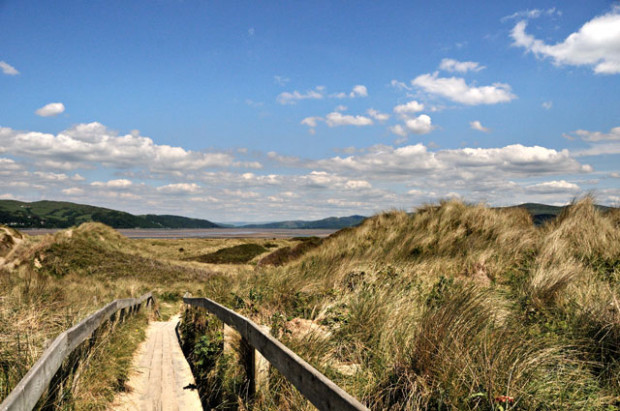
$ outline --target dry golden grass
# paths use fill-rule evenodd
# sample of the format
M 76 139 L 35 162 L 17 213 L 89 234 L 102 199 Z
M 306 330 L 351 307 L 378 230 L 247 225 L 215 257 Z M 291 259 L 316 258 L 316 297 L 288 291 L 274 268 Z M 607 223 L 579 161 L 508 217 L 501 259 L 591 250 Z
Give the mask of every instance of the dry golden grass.
M 1 274 L 0 332 L 14 322 L 19 323 L 19 351 L 16 334 L 9 334 L 10 344 L 2 345 L 27 365 L 38 355 L 43 340 L 114 297 L 155 289 L 163 300 L 177 301 L 184 291 L 212 298 L 264 324 L 295 351 L 352 394 L 374 409 L 469 409 L 474 410 L 547 409 L 619 410 L 620 404 L 620 211 L 599 212 L 589 197 L 577 201 L 556 220 L 536 229 L 524 209 L 495 209 L 453 201 L 421 207 L 413 214 L 393 210 L 370 218 L 357 228 L 343 230 L 292 262 L 280 267 L 203 264 L 180 260 L 249 241 L 260 244 L 266 240 L 127 240 L 101 225 L 91 225 L 34 242 L 14 254 L 23 263 Z M 216 367 L 199 371 L 218 383 L 231 409 L 236 407 L 241 381 L 238 366 L 226 356 L 218 357 L 216 328 L 203 335 L 194 333 L 187 346 L 202 363 Z M 260 397 L 255 409 L 310 409 L 308 403 L 285 381 L 274 372 L 270 391 Z M 295 317 L 320 326 L 321 332 L 304 335 L 289 325 Z M 36 311 L 42 303 L 49 305 L 49 314 Z M 276 239 L 280 248 L 294 243 Z M 17 361 L 10 361 L 11 371 L 18 368 Z M 21 307 L 13 313 L 7 306 Z
M 620 220 L 616 211 L 604 214 L 594 208 L 588 196 L 567 209 L 559 219 L 541 228 L 534 227 L 528 214 L 519 208 L 498 210 L 451 201 L 419 208 L 413 216 L 398 210 L 384 213 L 366 220 L 360 227 L 344 230 L 285 267 L 259 267 L 256 272 L 240 270 L 230 288 L 235 299 L 217 292 L 217 298 L 277 330 L 280 324 L 293 317 L 312 319 L 327 327 L 332 336 L 327 341 L 288 339 L 305 358 L 350 392 L 376 409 L 571 409 L 617 409 L 620 405 L 619 365 L 620 345 L 619 301 L 620 249 Z M 338 370 L 337 364 L 355 365 L 356 373 L 352 376 Z M 501 396 L 509 396 L 514 402 L 504 403 Z M 285 408 L 295 409 L 288 399 Z M 305 401 L 294 403 L 304 408 Z M 289 396 L 281 392 L 277 398 Z

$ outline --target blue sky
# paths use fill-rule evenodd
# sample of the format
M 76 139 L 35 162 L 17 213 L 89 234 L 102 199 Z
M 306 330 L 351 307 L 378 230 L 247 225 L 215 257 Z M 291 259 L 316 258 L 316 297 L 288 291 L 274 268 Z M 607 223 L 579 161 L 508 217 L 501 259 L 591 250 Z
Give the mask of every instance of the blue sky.
M 74 201 L 141 213 L 167 213 L 225 221 L 254 221 L 320 218 L 333 215 L 370 214 L 392 208 L 409 210 L 421 204 L 452 197 L 495 205 L 508 205 L 531 201 L 560 204 L 591 191 L 601 204 L 620 205 L 620 1 L 523 2 L 315 1 L 311 2 L 179 1 L 65 1 L 47 2 L 0 0 L 0 197 L 30 201 L 45 199 Z

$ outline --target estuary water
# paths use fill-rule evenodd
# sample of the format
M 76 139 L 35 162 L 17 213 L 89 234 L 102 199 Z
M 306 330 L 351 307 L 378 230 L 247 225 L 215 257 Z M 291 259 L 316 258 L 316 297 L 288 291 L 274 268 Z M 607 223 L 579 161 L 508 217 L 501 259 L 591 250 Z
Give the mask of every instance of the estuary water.
M 320 237 L 324 237 L 328 236 L 336 231 L 335 229 L 258 229 L 236 228 L 213 228 L 209 229 L 117 229 L 120 233 L 129 238 L 140 239 L 146 238 L 161 239 L 192 238 L 277 238 L 308 237 L 313 236 Z M 22 229 L 21 232 L 30 235 L 40 235 L 51 234 L 61 230 L 59 229 Z

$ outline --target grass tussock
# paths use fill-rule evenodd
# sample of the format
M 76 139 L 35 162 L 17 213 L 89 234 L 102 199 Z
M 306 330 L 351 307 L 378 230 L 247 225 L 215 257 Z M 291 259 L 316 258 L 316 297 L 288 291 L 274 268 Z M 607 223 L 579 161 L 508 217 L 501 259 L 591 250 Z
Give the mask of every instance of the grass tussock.
M 474 410 L 525 409 L 618 409 L 620 405 L 619 365 L 620 341 L 619 305 L 620 222 L 617 211 L 602 213 L 588 196 L 574 203 L 556 220 L 537 228 L 523 209 L 495 209 L 453 201 L 421 207 L 412 215 L 398 210 L 379 214 L 353 229 L 343 230 L 285 265 L 238 272 L 227 293 L 205 285 L 204 292 L 264 324 L 303 357 L 373 409 L 469 409 Z M 308 407 L 286 383 L 278 383 L 266 394 L 267 402 L 288 409 Z M 286 332 L 286 324 L 302 319 L 321 326 L 321 332 L 302 336 L 293 328 Z

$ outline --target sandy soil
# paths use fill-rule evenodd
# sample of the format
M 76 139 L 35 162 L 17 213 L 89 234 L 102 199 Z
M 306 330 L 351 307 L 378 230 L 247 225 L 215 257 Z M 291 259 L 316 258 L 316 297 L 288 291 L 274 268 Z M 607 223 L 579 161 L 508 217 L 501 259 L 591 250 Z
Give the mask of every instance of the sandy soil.
M 119 394 L 109 409 L 115 410 L 130 411 L 138 410 L 143 411 L 155 411 L 164 410 L 168 411 L 203 410 L 197 390 L 187 386 L 195 386 L 195 381 L 188 364 L 179 346 L 175 331 L 175 327 L 179 320 L 178 315 L 165 322 L 151 322 L 147 330 L 146 340 L 140 345 L 133 361 L 127 392 Z

